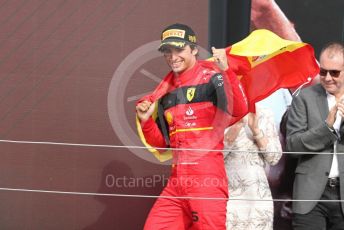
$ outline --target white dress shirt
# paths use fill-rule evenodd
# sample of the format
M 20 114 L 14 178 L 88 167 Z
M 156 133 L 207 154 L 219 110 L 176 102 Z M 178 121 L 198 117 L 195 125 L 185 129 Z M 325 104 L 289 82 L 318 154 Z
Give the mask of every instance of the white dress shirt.
M 337 141 L 335 141 L 334 146 L 334 151 L 333 158 L 329 175 L 328 177 L 330 178 L 335 177 L 339 177 L 338 162 L 337 156 L 336 151 L 337 153 L 336 147 Z M 340 135 L 339 132 L 342 117 L 339 113 L 339 111 L 337 111 L 336 118 L 335 123 L 334 121 L 333 127 L 338 136 Z M 327 93 L 327 98 L 329 109 L 329 110 L 334 106 L 336 105 L 336 99 L 334 95 Z

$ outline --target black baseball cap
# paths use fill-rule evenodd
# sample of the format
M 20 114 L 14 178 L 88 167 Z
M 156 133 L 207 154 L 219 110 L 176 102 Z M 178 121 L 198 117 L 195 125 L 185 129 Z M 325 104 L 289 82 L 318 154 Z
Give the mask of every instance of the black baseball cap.
M 177 23 L 171 25 L 167 27 L 162 31 L 161 38 L 161 43 L 158 50 L 162 51 L 163 47 L 169 45 L 169 46 L 173 46 L 178 48 L 182 48 L 186 45 L 197 45 L 196 40 L 196 36 L 194 32 L 189 26 L 182 24 Z

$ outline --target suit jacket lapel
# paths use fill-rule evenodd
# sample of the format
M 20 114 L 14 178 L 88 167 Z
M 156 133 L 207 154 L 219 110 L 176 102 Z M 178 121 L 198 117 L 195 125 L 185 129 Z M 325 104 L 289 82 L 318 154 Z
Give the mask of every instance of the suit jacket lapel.
M 318 94 L 316 99 L 317 101 L 318 107 L 322 120 L 325 121 L 328 115 L 329 110 L 328 107 L 327 96 L 326 92 L 320 84 L 319 84 L 317 88 L 317 90 Z
M 316 99 L 317 99 L 318 108 L 321 115 L 322 120 L 325 121 L 328 115 L 329 111 L 327 98 L 327 94 L 324 88 L 319 84 L 317 90 L 318 94 Z M 344 173 L 344 155 L 342 154 L 337 154 L 338 163 L 339 171 L 340 173 Z M 342 139 L 337 143 L 337 152 L 339 153 L 343 153 L 344 151 L 344 138 L 340 138 Z M 341 125 L 340 134 L 341 132 L 341 137 L 343 137 L 343 122 Z

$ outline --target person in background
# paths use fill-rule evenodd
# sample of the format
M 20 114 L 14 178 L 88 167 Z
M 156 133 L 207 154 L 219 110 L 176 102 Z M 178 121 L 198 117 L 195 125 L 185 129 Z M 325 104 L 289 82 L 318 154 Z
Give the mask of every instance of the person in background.
M 225 135 L 225 148 L 224 152 L 225 166 L 229 183 L 229 190 L 230 198 L 227 204 L 227 229 L 238 229 L 242 230 L 259 229 L 273 229 L 273 205 L 271 193 L 265 171 L 266 166 L 274 165 L 278 162 L 282 155 L 282 151 L 277 130 L 275 126 L 273 113 L 268 109 L 257 107 L 256 114 L 250 113 L 238 122 L 227 129 Z
M 297 152 L 293 156 L 297 157 L 298 162 L 295 172 L 295 177 L 293 189 L 293 228 L 296 230 L 319 230 L 328 229 L 335 230 L 344 229 L 344 202 L 337 201 L 343 199 L 344 195 L 344 155 L 339 153 L 344 153 L 344 127 L 342 119 L 344 112 L 344 105 L 343 101 L 344 89 L 344 47 L 343 43 L 334 42 L 325 45 L 320 54 L 320 84 L 315 85 L 301 90 L 299 94 L 293 99 L 288 116 L 287 127 L 287 150 L 291 152 Z
M 298 33 L 296 28 L 300 28 L 306 25 L 299 22 L 298 24 L 288 18 L 286 12 L 279 7 L 284 2 L 288 2 L 288 5 L 292 6 L 296 4 L 300 4 L 301 8 L 306 8 L 304 7 L 310 3 L 306 1 L 299 3 L 296 1 L 284 0 L 280 1 L 272 0 L 251 0 L 251 29 L 268 29 L 285 39 L 295 41 L 302 41 L 302 37 Z M 294 171 L 296 163 L 294 158 L 289 155 L 291 154 L 283 154 L 278 164 L 272 167 L 268 175 L 268 179 L 271 190 L 274 197 L 282 200 L 279 201 L 274 201 L 275 210 L 274 225 L 275 228 L 281 230 L 287 230 L 291 229 L 291 217 L 292 213 L 290 200 L 292 199 L 292 185 L 294 177 Z M 319 74 L 308 84 L 302 87 L 307 87 L 319 83 Z M 285 135 L 282 135 L 281 139 L 283 151 L 285 151 Z M 296 87 L 289 89 L 291 95 L 298 88 Z M 294 13 L 301 10 L 295 8 Z M 325 5 L 319 1 L 318 3 L 312 3 Z M 330 3 L 332 7 L 336 4 Z M 325 23 L 326 19 L 321 22 Z M 284 131 L 287 128 L 283 127 Z M 331 17 L 324 15 L 324 17 Z

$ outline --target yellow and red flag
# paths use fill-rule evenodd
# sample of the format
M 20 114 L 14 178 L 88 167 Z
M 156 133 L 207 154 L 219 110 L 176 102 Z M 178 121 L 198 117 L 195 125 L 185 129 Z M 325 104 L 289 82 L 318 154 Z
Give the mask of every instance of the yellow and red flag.
M 319 67 L 314 56 L 314 50 L 312 46 L 306 43 L 286 40 L 281 38 L 269 30 L 262 29 L 254 31 L 247 37 L 241 41 L 231 46 L 226 48 L 227 57 L 229 61 L 229 66 L 239 77 L 248 99 L 249 111 L 254 113 L 255 109 L 255 103 L 267 97 L 280 88 L 293 88 L 309 82 L 316 76 L 319 71 Z

